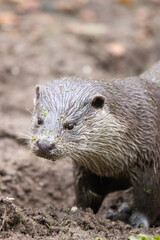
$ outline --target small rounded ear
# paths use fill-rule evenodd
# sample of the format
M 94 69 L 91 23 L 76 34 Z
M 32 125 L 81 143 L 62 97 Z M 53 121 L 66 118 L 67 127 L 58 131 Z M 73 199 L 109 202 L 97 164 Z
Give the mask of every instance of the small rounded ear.
M 91 104 L 94 108 L 98 109 L 99 108 L 103 108 L 105 100 L 104 96 L 100 95 L 95 95 L 97 96 L 94 96 L 91 102 Z
M 40 85 L 36 85 L 36 99 L 38 100 L 40 96 Z

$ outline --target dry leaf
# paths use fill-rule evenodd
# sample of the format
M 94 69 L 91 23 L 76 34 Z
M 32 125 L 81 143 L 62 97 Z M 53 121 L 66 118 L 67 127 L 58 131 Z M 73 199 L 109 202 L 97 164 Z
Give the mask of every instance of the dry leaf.
M 88 1 L 89 0 L 69 0 L 65 1 L 67 0 L 64 0 L 60 1 L 58 3 L 58 0 L 55 4 L 55 8 L 56 6 L 57 10 L 65 12 L 74 12 L 78 10 L 84 6 Z
M 152 2 L 160 4 L 160 0 L 149 0 Z
M 123 43 L 117 42 L 113 42 L 106 44 L 105 47 L 108 52 L 113 55 L 117 57 L 119 57 L 124 56 L 126 52 L 126 48 Z
M 31 0 L 27 1 L 21 0 L 17 0 L 19 1 L 23 1 L 17 6 L 17 10 L 22 13 L 28 12 L 29 10 L 29 12 L 32 11 L 36 10 L 40 7 L 40 3 L 36 0 Z
M 92 22 L 96 20 L 96 15 L 94 11 L 90 9 L 85 9 L 81 10 L 79 14 L 80 18 L 88 22 Z
M 107 34 L 108 30 L 105 24 L 100 24 L 96 23 L 98 24 L 88 23 L 73 23 L 68 26 L 68 29 L 71 33 L 79 35 L 83 35 L 96 37 L 98 36 Z
M 132 0 L 117 0 L 117 2 L 118 2 L 125 5 L 131 5 L 135 2 Z
M 152 18 L 152 12 L 151 10 L 146 8 L 147 7 L 142 7 L 138 9 L 136 16 L 136 20 L 139 25 L 143 27 L 144 26 L 150 21 L 150 18 Z
M 10 0 L 10 2 L 21 3 L 25 2 L 25 0 Z
M 0 25 L 16 25 L 18 22 L 18 17 L 14 14 L 10 12 L 1 12 L 0 15 Z
M 153 37 L 153 32 L 151 28 L 147 27 L 143 29 L 142 29 L 137 32 L 136 37 L 137 42 L 142 43 L 140 44 L 144 44 L 147 40 L 149 40 L 152 35 Z

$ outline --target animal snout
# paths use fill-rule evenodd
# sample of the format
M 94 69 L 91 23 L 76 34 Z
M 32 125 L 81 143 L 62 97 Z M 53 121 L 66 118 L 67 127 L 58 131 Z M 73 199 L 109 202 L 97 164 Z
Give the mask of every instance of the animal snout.
M 38 148 L 38 150 L 39 152 L 44 154 L 50 152 L 50 151 L 55 149 L 56 147 L 54 143 L 50 143 L 49 141 L 39 140 L 38 140 L 36 144 Z

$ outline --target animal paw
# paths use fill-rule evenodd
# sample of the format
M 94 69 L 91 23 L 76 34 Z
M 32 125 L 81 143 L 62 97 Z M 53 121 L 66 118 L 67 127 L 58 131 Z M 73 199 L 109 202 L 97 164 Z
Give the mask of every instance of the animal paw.
M 136 213 L 133 213 L 129 220 L 129 223 L 134 227 L 143 227 L 147 229 L 148 229 L 149 225 L 150 225 L 149 222 L 148 218 L 145 216 L 145 214 L 138 212 L 134 212 Z

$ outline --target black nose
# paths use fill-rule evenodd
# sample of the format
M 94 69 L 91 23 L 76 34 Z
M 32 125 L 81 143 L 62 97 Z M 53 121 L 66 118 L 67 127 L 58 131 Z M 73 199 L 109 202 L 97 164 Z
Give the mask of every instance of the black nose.
M 56 148 L 54 143 L 50 143 L 49 141 L 46 141 L 42 139 L 43 140 L 38 140 L 36 144 L 37 144 L 38 150 L 39 152 L 45 154 L 46 152 L 46 154 L 52 150 L 54 150 Z

